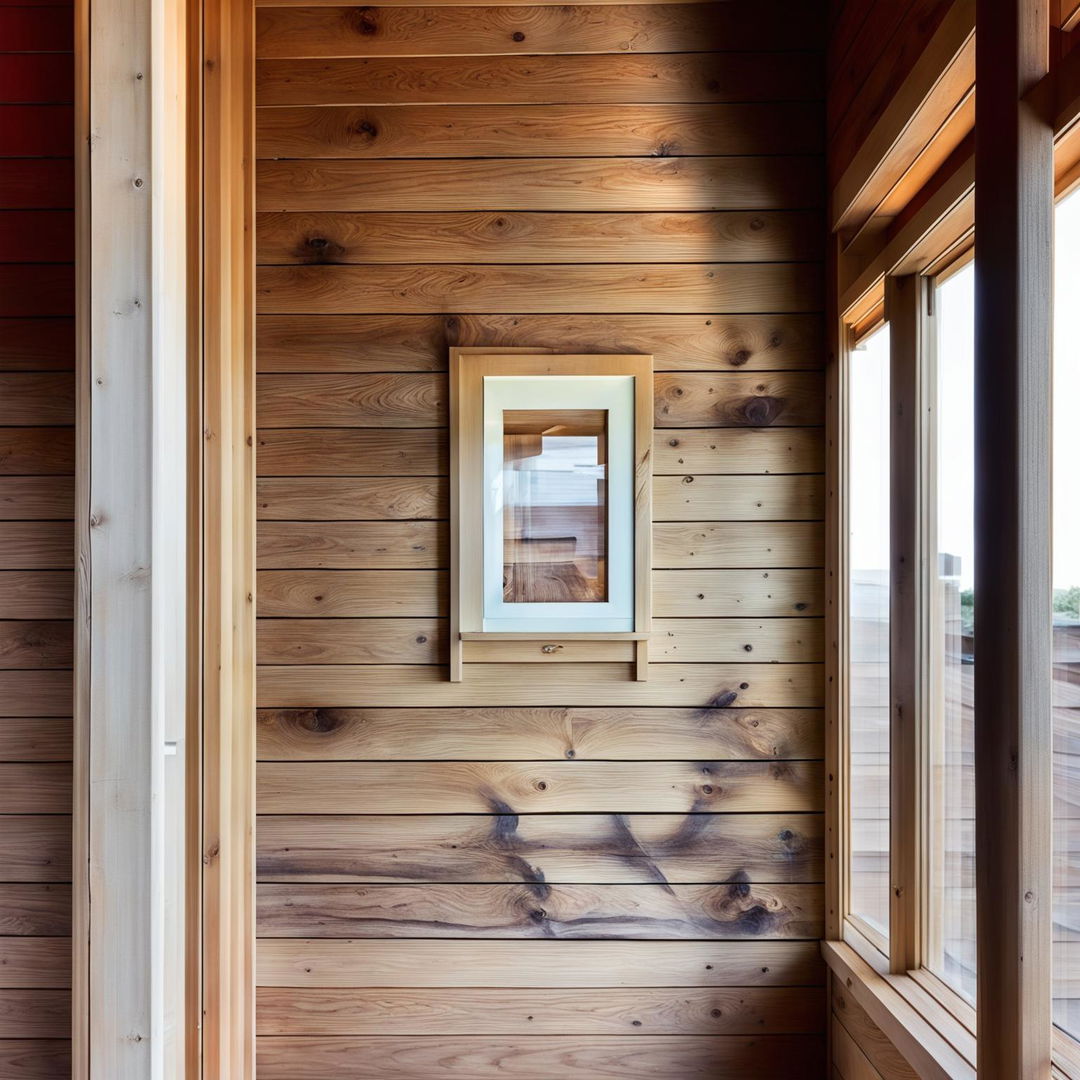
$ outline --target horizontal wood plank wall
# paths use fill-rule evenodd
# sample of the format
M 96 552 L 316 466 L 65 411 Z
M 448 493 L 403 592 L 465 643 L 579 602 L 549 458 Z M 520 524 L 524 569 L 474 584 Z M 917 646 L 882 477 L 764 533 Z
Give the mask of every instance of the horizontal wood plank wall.
M 58 1080 L 70 1076 L 72 714 L 74 445 L 73 210 L 73 14 L 71 6 L 51 0 L 42 5 L 0 2 L 0 218 L 0 1076 L 29 1080 Z
M 257 9 L 258 251 L 258 1066 L 261 1079 L 459 1077 L 824 1076 L 822 792 L 824 9 L 730 3 L 345 7 L 270 3 Z M 654 640 L 649 681 L 636 683 L 622 642 L 591 663 L 553 662 L 525 645 L 494 657 L 477 642 L 464 683 L 447 682 L 447 348 L 454 343 L 656 355 Z

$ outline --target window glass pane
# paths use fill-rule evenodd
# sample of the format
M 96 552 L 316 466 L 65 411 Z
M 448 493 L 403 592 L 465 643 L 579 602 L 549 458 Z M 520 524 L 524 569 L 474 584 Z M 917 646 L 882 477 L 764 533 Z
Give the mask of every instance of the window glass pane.
M 1056 250 L 1053 435 L 1053 673 L 1052 696 L 1054 724 L 1054 989 L 1053 1014 L 1055 1023 L 1075 1038 L 1080 1039 L 1080 496 L 1077 471 L 1080 466 L 1080 291 L 1080 195 L 1074 194 L 1060 204 L 1056 212 Z
M 607 600 L 606 444 L 607 410 L 503 410 L 503 471 L 504 505 L 503 600 L 507 603 L 603 602 Z
M 849 875 L 849 910 L 882 934 L 888 934 L 890 885 L 889 878 L 890 542 L 890 379 L 889 332 L 886 326 L 861 342 L 850 359 L 848 414 L 848 590 L 850 858 Z
M 974 804 L 974 567 L 974 266 L 970 264 L 938 285 L 935 298 L 937 333 L 935 371 L 930 372 L 931 419 L 928 515 L 929 571 L 929 642 L 928 699 L 930 775 L 928 967 L 961 995 L 974 1002 L 976 987 Z

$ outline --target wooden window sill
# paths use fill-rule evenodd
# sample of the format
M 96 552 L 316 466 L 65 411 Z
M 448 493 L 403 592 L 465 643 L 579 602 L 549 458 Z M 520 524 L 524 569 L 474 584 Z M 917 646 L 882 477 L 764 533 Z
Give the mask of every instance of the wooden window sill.
M 823 941 L 822 952 L 828 967 L 923 1080 L 975 1080 L 974 1042 L 968 1030 L 925 991 L 910 974 L 879 974 L 851 945 L 841 941 Z

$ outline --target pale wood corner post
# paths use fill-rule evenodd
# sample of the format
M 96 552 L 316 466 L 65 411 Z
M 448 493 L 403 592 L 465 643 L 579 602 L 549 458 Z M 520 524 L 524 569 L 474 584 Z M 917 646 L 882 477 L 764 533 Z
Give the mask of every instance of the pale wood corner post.
M 211 1080 L 249 1080 L 254 1074 L 254 821 L 255 695 L 254 632 L 255 558 L 253 205 L 254 201 L 254 5 L 248 0 L 203 0 L 203 172 L 203 451 L 203 725 L 204 770 L 203 835 L 203 1075 Z
M 1051 1075 L 1051 603 L 1049 563 L 1049 479 L 1053 165 L 1052 129 L 1024 97 L 1048 72 L 1049 0 L 979 0 L 977 74 L 979 90 L 976 147 L 976 601 L 977 619 L 975 678 L 976 726 L 976 864 L 978 938 L 979 1080 L 1041 1080 Z

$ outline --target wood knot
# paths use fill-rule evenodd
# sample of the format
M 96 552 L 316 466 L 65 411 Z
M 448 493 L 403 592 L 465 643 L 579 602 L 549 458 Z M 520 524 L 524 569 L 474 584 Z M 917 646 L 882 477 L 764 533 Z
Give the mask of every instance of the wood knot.
M 749 349 L 744 348 L 738 350 L 729 357 L 730 365 L 736 367 L 741 367 L 748 363 L 751 358 L 752 354 Z
M 782 413 L 784 405 L 784 400 L 773 396 L 762 395 L 749 398 L 742 403 L 737 412 L 749 426 L 768 426 L 774 423 Z
M 365 119 L 357 123 L 353 129 L 354 134 L 362 136 L 368 139 L 373 139 L 377 136 L 378 132 L 377 126 L 370 121 Z
M 518 43 L 525 41 L 526 36 L 521 30 L 513 32 L 512 36 L 512 40 Z
M 375 35 L 378 31 L 378 25 L 376 8 L 368 7 L 354 8 L 349 15 L 355 32 L 365 36 Z

